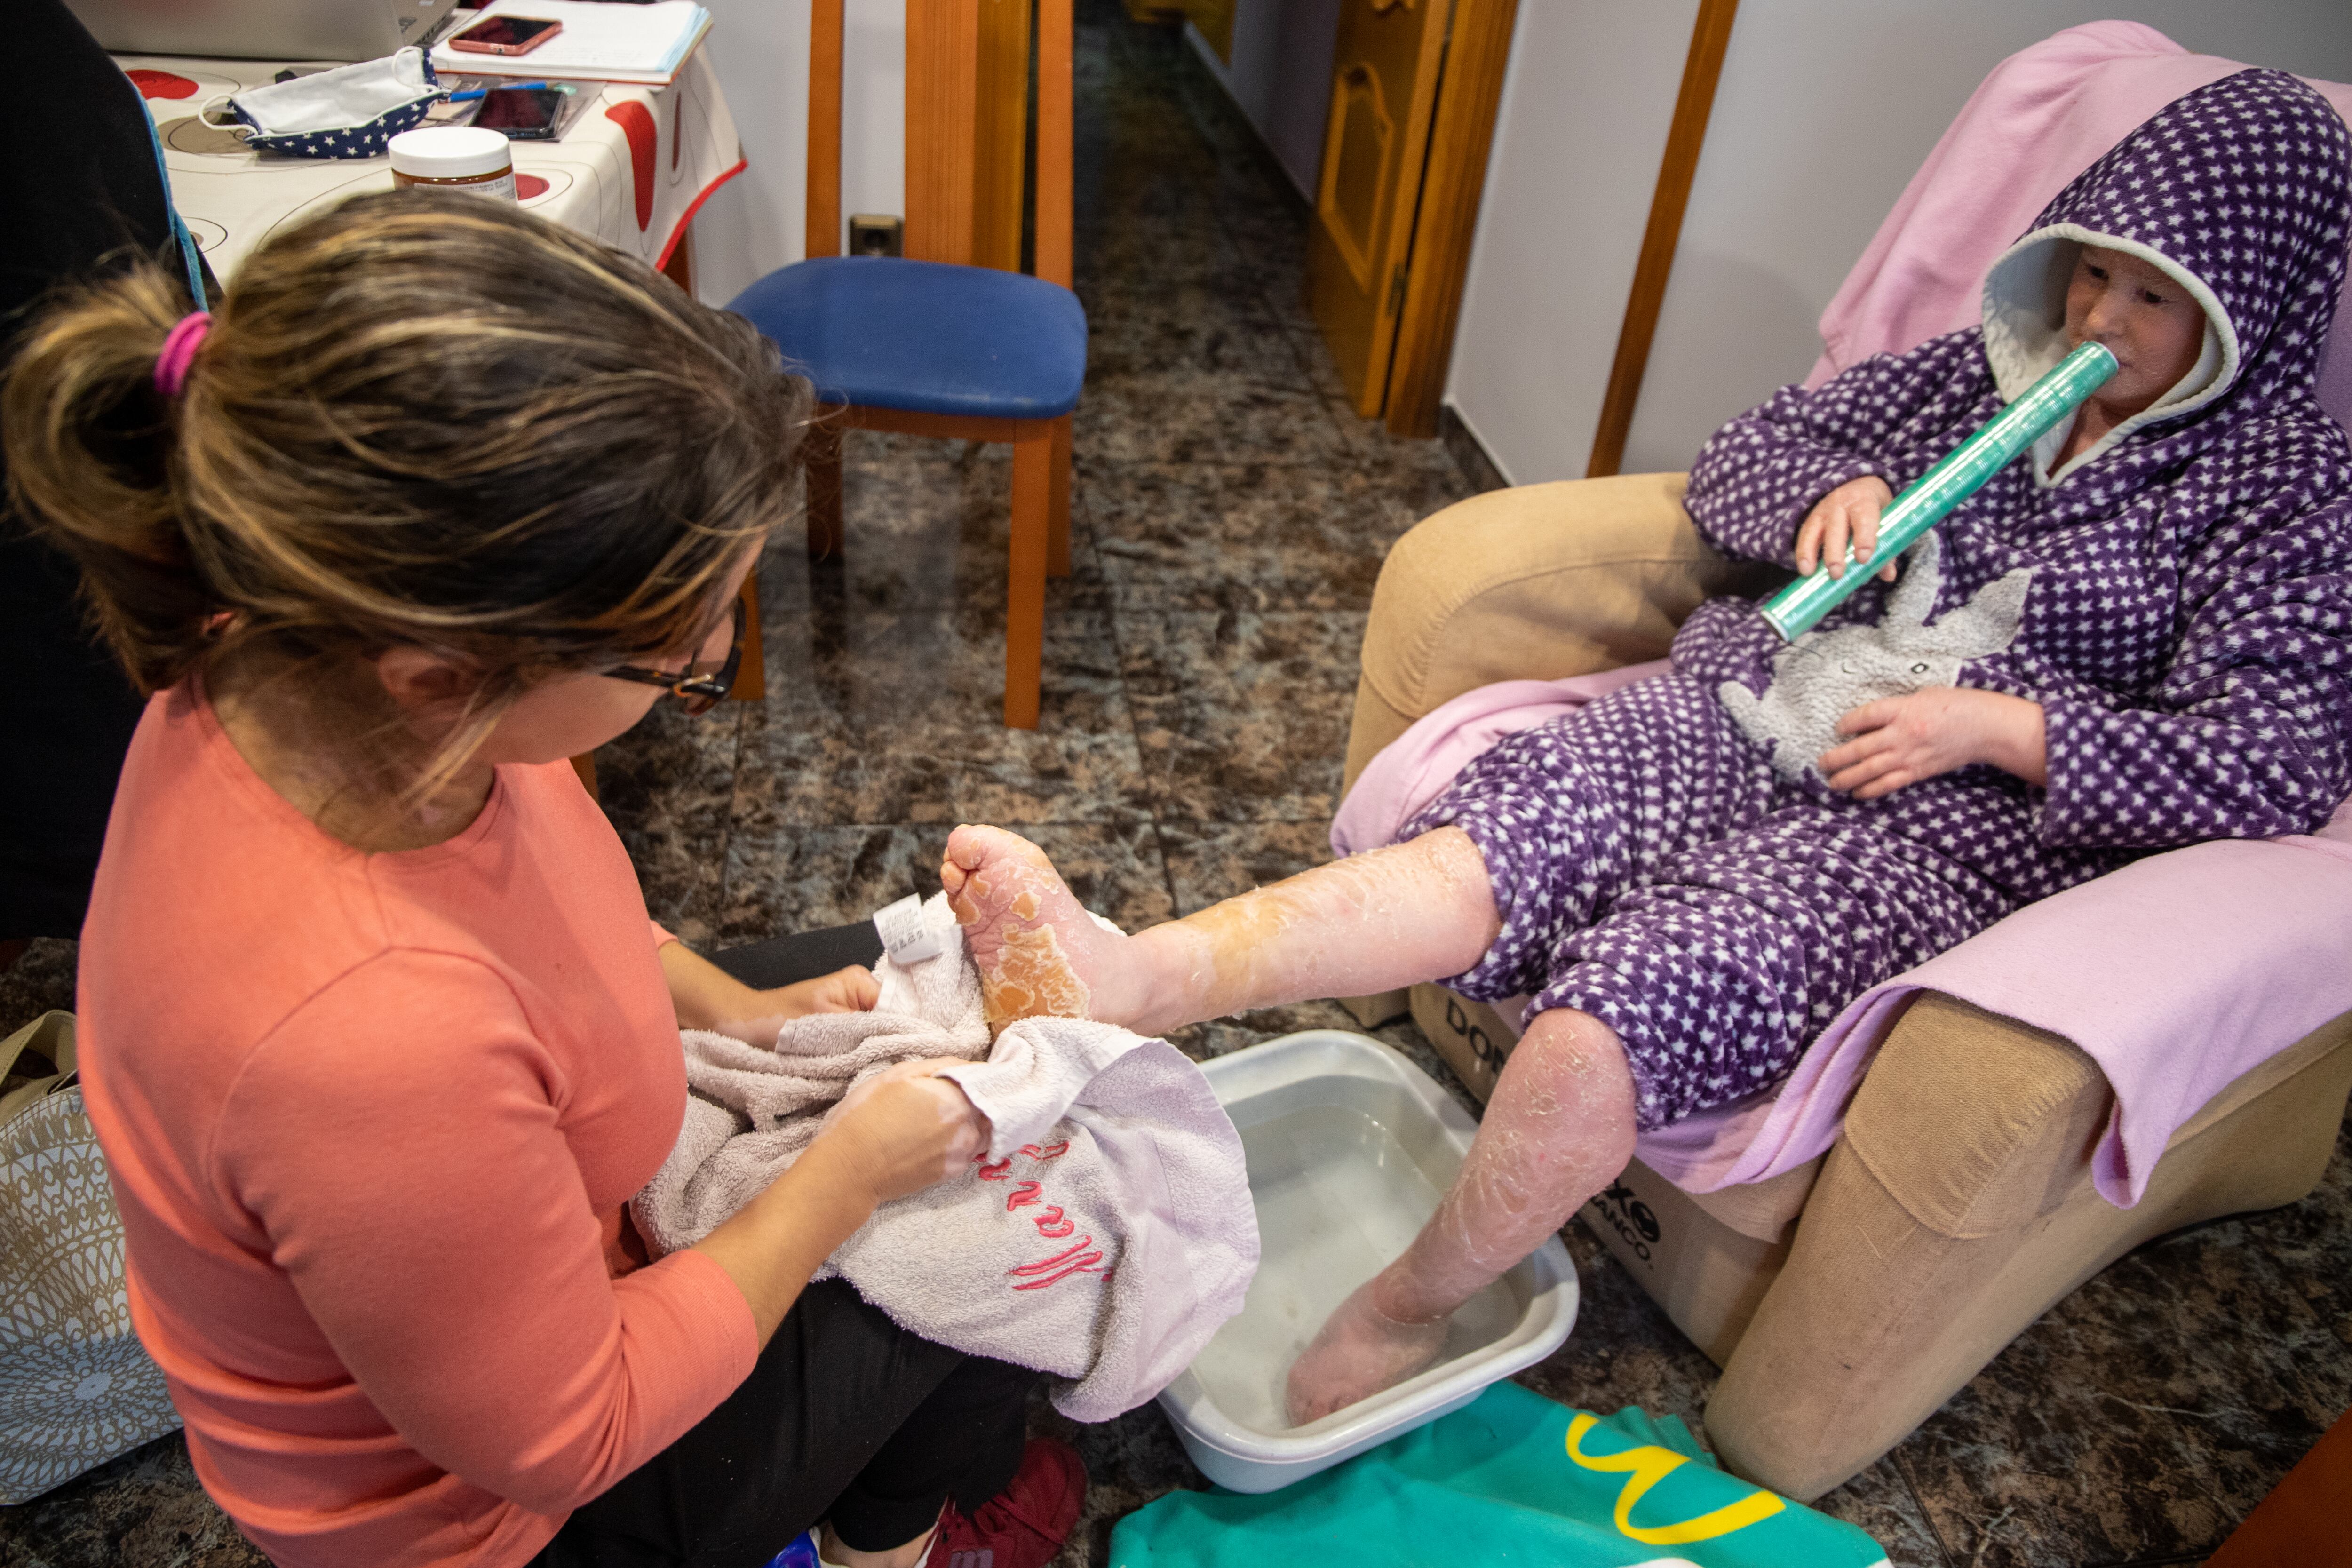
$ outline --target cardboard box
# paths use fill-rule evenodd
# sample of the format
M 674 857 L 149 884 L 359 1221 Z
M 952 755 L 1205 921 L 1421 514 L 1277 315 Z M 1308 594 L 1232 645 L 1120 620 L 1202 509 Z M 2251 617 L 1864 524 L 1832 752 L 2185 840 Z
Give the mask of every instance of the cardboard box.
M 1446 1062 L 1482 1103 L 1489 1099 L 1503 1065 L 1517 1042 L 1518 1032 L 1494 1005 L 1467 999 L 1434 984 L 1423 984 L 1411 988 L 1411 1016 Z

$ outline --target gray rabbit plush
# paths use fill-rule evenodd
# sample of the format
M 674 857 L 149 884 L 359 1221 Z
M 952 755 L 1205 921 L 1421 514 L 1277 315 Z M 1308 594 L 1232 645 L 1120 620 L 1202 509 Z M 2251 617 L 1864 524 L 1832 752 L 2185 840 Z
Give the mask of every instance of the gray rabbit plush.
M 2017 569 L 1994 581 L 1931 626 L 1926 625 L 1941 584 L 1938 540 L 1931 531 L 1906 553 L 1900 576 L 1878 624 L 1806 633 L 1773 658 L 1773 681 L 1760 700 L 1738 682 L 1724 682 L 1717 696 L 1750 740 L 1770 751 L 1775 770 L 1793 781 L 1818 771 L 1816 759 L 1843 741 L 1835 727 L 1843 714 L 1866 702 L 1930 688 L 1956 686 L 1962 664 L 2008 648 L 2020 625 L 2032 569 Z

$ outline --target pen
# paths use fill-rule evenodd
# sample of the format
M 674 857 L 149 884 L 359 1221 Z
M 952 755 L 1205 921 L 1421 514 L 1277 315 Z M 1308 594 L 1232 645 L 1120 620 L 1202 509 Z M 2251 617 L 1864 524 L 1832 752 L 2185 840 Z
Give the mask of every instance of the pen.
M 572 90 L 570 84 L 539 80 L 510 83 L 502 83 L 495 88 L 480 88 L 454 92 L 447 95 L 447 101 L 456 102 L 478 100 L 495 90 L 520 90 L 551 89 L 568 92 Z

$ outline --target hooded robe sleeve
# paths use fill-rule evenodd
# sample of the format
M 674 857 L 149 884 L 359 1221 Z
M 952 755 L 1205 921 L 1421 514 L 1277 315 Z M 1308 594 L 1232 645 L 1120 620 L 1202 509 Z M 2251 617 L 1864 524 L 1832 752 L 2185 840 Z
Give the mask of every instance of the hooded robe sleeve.
M 2182 578 L 2182 634 L 2175 656 L 2154 690 L 2134 701 L 2085 687 L 2040 693 L 2046 718 L 2048 772 L 2041 838 L 2050 847 L 2158 848 L 2219 837 L 2263 837 L 2312 831 L 2352 792 L 2352 579 L 2338 563 L 2352 559 L 2352 500 L 2340 500 L 2283 524 L 2258 510 L 2191 552 Z
M 1956 415 L 1982 398 L 1981 358 L 1976 332 L 1964 330 L 1901 355 L 1875 354 L 1811 392 L 1799 385 L 1784 386 L 1764 404 L 1726 424 L 1702 448 L 1691 469 L 1685 504 L 1704 537 L 1727 553 L 1793 568 L 1796 533 L 1812 507 L 1835 487 L 1865 476 L 1877 476 L 1897 491 L 1918 476 L 1885 455 L 1916 448 L 1923 433 L 1952 427 Z M 1999 406 L 1988 402 L 1986 417 Z

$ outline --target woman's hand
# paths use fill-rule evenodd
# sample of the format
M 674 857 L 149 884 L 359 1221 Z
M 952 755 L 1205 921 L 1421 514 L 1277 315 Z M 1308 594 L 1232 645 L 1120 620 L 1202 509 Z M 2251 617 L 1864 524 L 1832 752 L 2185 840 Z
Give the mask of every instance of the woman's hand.
M 871 971 L 854 965 L 815 979 L 766 991 L 744 989 L 727 1010 L 732 1015 L 708 1025 L 711 1030 L 763 1048 L 775 1049 L 780 1030 L 789 1020 L 815 1014 L 871 1010 L 878 999 L 879 985 Z
M 852 966 L 814 980 L 765 991 L 746 985 L 678 942 L 664 942 L 657 951 L 680 1027 L 719 1031 L 754 1045 L 773 1047 L 778 1029 L 786 1020 L 816 1013 L 870 1010 L 878 997 L 878 984 L 870 971 Z
M 1866 475 L 1833 489 L 1816 504 L 1801 526 L 1795 545 L 1795 563 L 1800 574 L 1811 574 L 1817 563 L 1826 559 L 1830 576 L 1842 578 L 1846 568 L 1845 557 L 1850 542 L 1858 561 L 1868 562 L 1876 551 L 1880 514 L 1894 499 L 1892 490 L 1882 479 Z M 1892 561 L 1877 573 L 1882 581 L 1894 582 L 1897 573 Z
M 986 1150 L 991 1126 L 953 1080 L 937 1076 L 947 1069 L 969 1064 L 952 1058 L 901 1062 L 859 1083 L 829 1112 L 811 1152 L 824 1146 L 878 1203 L 912 1193 L 961 1173 Z
M 2032 784 L 2046 783 L 2047 758 L 2044 714 L 2040 704 L 2025 699 L 1974 689 L 1934 688 L 1857 706 L 1839 720 L 1839 733 L 1856 737 L 1822 754 L 1817 764 L 1832 788 L 1873 800 L 1916 782 L 1977 763 L 1990 763 Z
M 750 992 L 754 1016 L 778 1021 L 816 1014 L 872 1010 L 878 999 L 880 984 L 870 969 L 852 965 L 813 980 L 770 990 Z
M 935 1059 L 898 1064 L 857 1085 L 836 1105 L 808 1148 L 759 1195 L 691 1249 L 713 1259 L 742 1292 L 763 1347 L 824 1259 L 862 1226 L 882 1201 L 913 1193 L 968 1168 L 986 1148 L 991 1127 L 954 1082 L 936 1075 L 962 1062 Z

